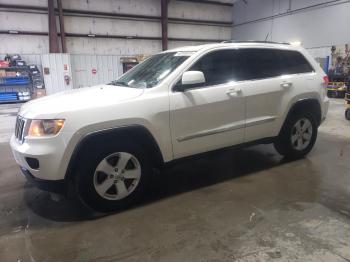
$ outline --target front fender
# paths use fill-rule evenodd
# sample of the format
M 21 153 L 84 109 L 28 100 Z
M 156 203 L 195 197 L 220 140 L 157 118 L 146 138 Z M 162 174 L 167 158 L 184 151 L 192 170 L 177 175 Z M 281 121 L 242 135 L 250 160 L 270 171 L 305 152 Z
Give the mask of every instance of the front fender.
M 164 158 L 159 146 L 155 138 L 147 128 L 141 125 L 126 125 L 122 126 L 103 129 L 97 129 L 93 131 L 86 133 L 84 132 L 84 136 L 79 136 L 80 132 L 75 135 L 81 138 L 75 144 L 74 148 L 71 146 L 66 147 L 74 150 L 66 152 L 68 161 L 66 161 L 67 165 L 65 177 L 66 181 L 70 179 L 74 173 L 75 165 L 79 157 L 81 150 L 89 143 L 93 143 L 98 141 L 98 138 L 109 136 L 112 138 L 122 137 L 122 142 L 126 138 L 130 137 L 134 142 L 136 138 L 144 143 L 141 144 L 152 150 L 152 160 L 154 161 L 154 165 L 159 166 L 163 165 L 164 161 Z M 71 142 L 73 144 L 76 139 L 75 137 Z

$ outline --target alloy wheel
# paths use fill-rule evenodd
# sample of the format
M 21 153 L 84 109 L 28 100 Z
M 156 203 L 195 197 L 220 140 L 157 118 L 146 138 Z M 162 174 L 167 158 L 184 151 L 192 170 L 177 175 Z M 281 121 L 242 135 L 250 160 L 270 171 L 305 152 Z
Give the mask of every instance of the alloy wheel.
M 292 145 L 295 150 L 302 151 L 306 149 L 310 144 L 312 139 L 313 131 L 312 123 L 307 118 L 303 118 L 298 120 L 295 124 L 292 129 L 291 136 L 291 141 Z
M 141 167 L 139 162 L 136 157 L 129 153 L 125 152 L 116 152 L 104 158 L 98 165 L 95 171 L 93 180 L 95 189 L 98 194 L 102 197 L 108 200 L 119 200 L 125 198 L 131 194 L 136 188 L 140 181 L 141 175 Z

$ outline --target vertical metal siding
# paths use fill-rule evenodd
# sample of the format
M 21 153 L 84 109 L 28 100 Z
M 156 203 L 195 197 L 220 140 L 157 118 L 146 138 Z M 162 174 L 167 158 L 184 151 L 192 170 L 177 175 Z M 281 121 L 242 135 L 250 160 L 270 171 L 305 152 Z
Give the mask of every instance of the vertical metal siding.
M 69 90 L 75 88 L 87 87 L 101 84 L 105 84 L 117 79 L 122 73 L 121 55 L 89 55 L 67 54 L 45 54 L 41 55 L 35 54 L 20 54 L 23 60 L 24 60 L 29 64 L 36 64 L 43 75 L 46 89 L 48 95 L 62 91 Z M 65 85 L 64 78 L 65 73 L 64 68 L 64 64 L 68 64 L 68 69 L 67 73 L 70 75 L 71 79 L 70 85 Z M 48 67 L 50 71 L 50 75 L 44 75 L 43 68 Z M 0 59 L 3 59 L 6 54 L 0 54 Z M 97 73 L 93 74 L 91 69 L 96 69 Z
M 112 56 L 104 55 L 71 55 L 72 71 L 73 77 L 74 87 L 77 88 L 92 86 L 100 84 L 105 84 L 110 82 L 116 79 L 120 76 L 122 71 L 120 61 L 120 56 L 110 55 Z M 91 73 L 93 69 L 97 70 L 96 74 Z
M 331 55 L 331 47 L 320 47 L 316 48 L 307 48 L 307 50 L 310 54 L 311 55 L 315 58 L 326 58 L 326 57 Z
M 48 95 L 62 91 L 73 89 L 72 70 L 70 60 L 70 54 L 45 54 L 41 56 L 42 62 L 42 67 L 45 68 L 45 67 L 49 68 L 49 74 L 47 75 L 44 74 L 44 78 L 46 90 L 46 92 Z M 66 84 L 64 78 L 66 73 L 70 76 L 71 80 L 69 85 Z M 64 68 L 65 63 L 68 67 L 68 71 L 65 71 Z

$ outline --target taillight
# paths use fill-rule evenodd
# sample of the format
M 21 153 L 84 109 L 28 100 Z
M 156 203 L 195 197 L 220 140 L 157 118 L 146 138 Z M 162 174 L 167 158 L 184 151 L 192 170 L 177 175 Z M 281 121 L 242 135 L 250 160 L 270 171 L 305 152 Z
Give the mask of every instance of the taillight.
M 328 76 L 324 76 L 323 78 L 325 86 L 327 87 L 329 83 L 329 79 Z

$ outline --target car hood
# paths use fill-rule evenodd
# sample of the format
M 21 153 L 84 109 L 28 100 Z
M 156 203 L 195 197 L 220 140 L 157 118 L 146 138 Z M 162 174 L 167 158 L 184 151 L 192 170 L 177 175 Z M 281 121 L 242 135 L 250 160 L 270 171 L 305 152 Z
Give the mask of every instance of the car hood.
M 100 85 L 92 87 L 88 87 L 66 91 L 51 95 L 28 102 L 21 107 L 19 114 L 24 117 L 29 118 L 36 118 L 57 117 L 66 112 L 81 110 L 87 108 L 91 109 L 94 108 L 110 106 L 111 105 L 121 103 L 128 100 L 133 99 L 141 95 L 144 91 L 144 89 L 132 88 L 108 85 Z

